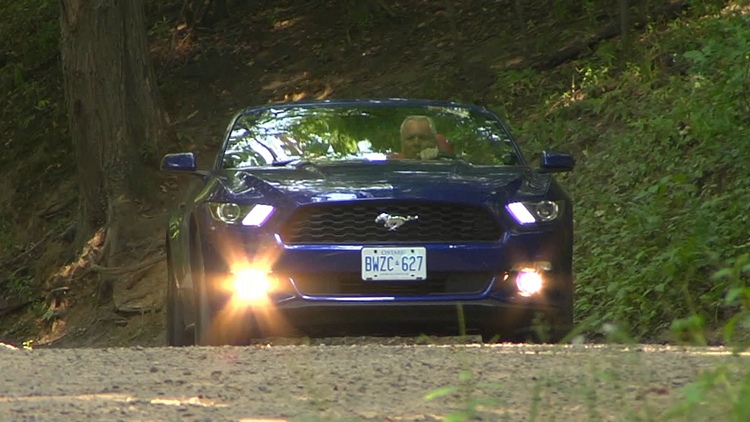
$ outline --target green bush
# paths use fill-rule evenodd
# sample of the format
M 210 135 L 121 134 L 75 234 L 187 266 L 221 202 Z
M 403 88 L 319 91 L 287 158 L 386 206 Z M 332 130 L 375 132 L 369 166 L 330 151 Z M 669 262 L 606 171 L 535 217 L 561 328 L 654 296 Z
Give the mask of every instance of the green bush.
M 563 91 L 550 94 L 534 108 L 515 109 L 521 97 L 507 87 L 501 94 L 503 109 L 521 112 L 510 120 L 526 122 L 516 129 L 529 152 L 552 146 L 573 151 L 579 160 L 577 170 L 562 178 L 576 202 L 576 232 L 577 320 L 595 317 L 598 321 L 618 323 L 640 338 L 670 327 L 671 321 L 696 316 L 672 328 L 692 327 L 702 319 L 709 325 L 731 318 L 724 299 L 733 286 L 724 278 L 711 278 L 712 273 L 739 254 L 750 252 L 750 167 L 746 161 L 750 154 L 750 39 L 750 26 L 745 15 L 714 15 L 700 19 L 680 21 L 646 34 L 631 62 L 618 62 L 614 44 L 601 45 L 596 58 L 581 68 L 570 67 L 546 73 L 527 72 L 523 75 L 527 86 L 559 87 L 559 80 L 574 81 Z M 505 74 L 500 85 L 520 89 L 512 80 L 519 75 Z
M 62 76 L 59 61 L 59 3 L 51 0 L 0 0 L 0 8 L 6 15 L 0 23 L 0 62 L 0 90 L 5 98 L 0 114 L 0 132 L 3 137 L 4 152 L 0 157 L 0 164 L 12 163 L 20 157 L 30 153 L 42 142 L 57 142 L 66 131 L 66 122 L 62 88 Z M 28 138 L 33 141 L 20 142 Z

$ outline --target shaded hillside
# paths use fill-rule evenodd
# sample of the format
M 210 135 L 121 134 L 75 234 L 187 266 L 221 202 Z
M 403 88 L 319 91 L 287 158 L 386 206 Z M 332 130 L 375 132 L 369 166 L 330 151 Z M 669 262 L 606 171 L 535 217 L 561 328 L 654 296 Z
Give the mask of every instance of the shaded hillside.
M 632 2 L 632 45 L 622 46 L 618 34 L 619 10 L 594 2 L 543 2 L 520 9 L 512 2 L 468 1 L 451 8 L 448 3 L 411 1 L 360 2 L 342 1 L 229 2 L 231 17 L 189 30 L 181 27 L 180 2 L 148 2 L 152 54 L 164 99 L 180 142 L 158 152 L 196 150 L 201 160 L 210 160 L 232 111 L 251 104 L 307 98 L 425 97 L 481 103 L 508 117 L 528 156 L 550 146 L 574 151 L 580 166 L 565 180 L 577 202 L 576 269 L 579 283 L 577 317 L 590 333 L 600 332 L 601 322 L 617 322 L 634 336 L 654 336 L 677 319 L 676 332 L 695 337 L 703 334 L 703 324 L 717 325 L 736 314 L 740 306 L 724 304 L 724 293 L 748 281 L 737 274 L 715 281 L 710 275 L 728 265 L 746 265 L 736 258 L 748 253 L 747 230 L 740 229 L 747 214 L 748 170 L 740 163 L 748 148 L 738 141 L 746 135 L 747 64 L 744 57 L 747 19 L 741 7 L 731 12 L 724 2 L 688 8 L 689 2 Z M 63 336 L 60 345 L 161 343 L 161 309 L 165 269 L 163 260 L 134 272 L 122 272 L 113 303 L 96 306 L 97 271 L 74 266 L 59 272 L 78 255 L 72 248 L 77 188 L 62 96 L 57 41 L 57 4 L 43 0 L 0 1 L 0 8 L 10 16 L 0 27 L 0 93 L 7 94 L 0 125 L 4 147 L 0 160 L 0 286 L 2 292 L 0 337 L 21 341 L 42 332 L 48 341 Z M 163 175 L 161 189 L 165 198 L 164 208 L 152 210 L 155 252 L 160 246 L 158 228 L 186 180 Z

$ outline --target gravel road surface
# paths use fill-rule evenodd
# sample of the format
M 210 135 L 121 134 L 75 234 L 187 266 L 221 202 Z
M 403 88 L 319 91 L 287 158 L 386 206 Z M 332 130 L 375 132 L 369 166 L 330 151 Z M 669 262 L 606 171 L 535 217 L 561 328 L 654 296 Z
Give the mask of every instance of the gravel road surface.
M 731 356 L 726 349 L 640 346 L 564 346 L 460 344 L 432 345 L 379 343 L 374 341 L 351 345 L 295 345 L 207 348 L 34 349 L 26 350 L 0 345 L 0 421 L 344 421 L 438 421 L 453 413 L 474 410 L 473 420 L 500 421 L 663 420 L 665 411 L 685 401 L 683 388 L 716 367 L 724 368 L 727 384 L 714 390 L 716 396 L 697 396 L 704 401 L 687 420 L 730 420 L 721 416 L 742 396 L 734 396 L 732 377 L 748 375 L 750 356 Z

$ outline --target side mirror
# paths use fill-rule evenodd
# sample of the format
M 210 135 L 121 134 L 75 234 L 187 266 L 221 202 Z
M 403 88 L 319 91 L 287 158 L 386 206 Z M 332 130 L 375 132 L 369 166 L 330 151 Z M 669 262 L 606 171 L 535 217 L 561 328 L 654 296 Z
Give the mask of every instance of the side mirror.
M 194 153 L 190 152 L 185 153 L 178 153 L 166 154 L 161 161 L 161 170 L 166 171 L 195 172 L 197 168 L 196 159 Z
M 540 172 L 543 173 L 551 173 L 570 172 L 575 166 L 575 160 L 571 154 L 548 150 L 544 150 L 541 155 Z

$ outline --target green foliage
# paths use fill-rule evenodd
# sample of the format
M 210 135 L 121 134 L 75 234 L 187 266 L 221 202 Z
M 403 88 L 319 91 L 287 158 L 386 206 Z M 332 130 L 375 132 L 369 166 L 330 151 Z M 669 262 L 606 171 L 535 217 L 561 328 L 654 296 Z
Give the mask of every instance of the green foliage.
M 6 52 L 12 59 L 17 59 L 16 64 L 23 64 L 21 70 L 31 69 L 46 62 L 52 57 L 56 55 L 59 37 L 59 23 L 57 19 L 59 10 L 58 2 L 50 0 L 0 0 L 0 8 L 9 19 L 3 19 L 0 23 L 0 51 Z
M 46 99 L 38 97 L 24 99 L 12 94 L 16 89 L 33 88 L 47 70 L 56 64 L 56 58 L 58 54 L 59 31 L 59 24 L 57 18 L 59 9 L 57 2 L 46 0 L 25 0 L 21 1 L 1 0 L 0 8 L 10 19 L 3 19 L 0 23 L 0 51 L 5 52 L 7 62 L 4 66 L 0 66 L 0 86 L 4 92 L 11 91 L 9 106 L 15 106 L 17 101 L 26 101 L 30 107 L 25 111 L 29 111 L 40 101 Z M 8 113 L 7 107 L 3 113 Z
M 596 58 L 577 68 L 570 67 L 553 75 L 525 71 L 525 87 L 544 87 L 550 94 L 533 108 L 515 108 L 527 99 L 514 82 L 518 74 L 501 75 L 500 90 L 501 106 L 506 110 L 524 110 L 525 115 L 510 115 L 510 120 L 525 123 L 516 129 L 528 149 L 536 152 L 548 146 L 570 150 L 578 157 L 578 169 L 562 178 L 576 202 L 576 240 L 575 263 L 578 287 L 576 305 L 578 320 L 593 316 L 629 329 L 638 339 L 669 328 L 684 341 L 705 342 L 704 329 L 733 316 L 725 301 L 730 288 L 745 289 L 747 279 L 711 278 L 712 273 L 739 254 L 750 252 L 748 233 L 750 209 L 750 166 L 746 166 L 750 148 L 746 140 L 750 134 L 750 28 L 747 17 L 738 15 L 716 16 L 676 22 L 668 28 L 651 29 L 629 63 L 617 62 L 616 47 L 604 44 Z M 560 90 L 561 81 L 568 81 L 566 89 Z M 744 295 L 732 290 L 735 300 Z
M 750 401 L 746 400 L 750 393 L 750 372 L 747 367 L 741 374 L 727 366 L 722 366 L 702 374 L 696 381 L 682 388 L 681 391 L 684 396 L 683 402 L 669 410 L 664 416 L 663 420 L 707 420 L 708 418 L 725 421 L 734 421 L 738 422 L 750 420 Z
M 729 265 L 715 273 L 712 278 L 729 287 L 724 300 L 724 305 L 738 310 L 727 322 L 724 327 L 723 337 L 726 343 L 735 345 L 735 352 L 739 352 L 750 348 L 750 287 L 747 280 L 750 279 L 750 254 L 746 253 L 729 262 Z
M 0 25 L 0 92 L 3 102 L 0 112 L 0 148 L 4 149 L 0 157 L 0 165 L 8 165 L 37 152 L 39 148 L 53 147 L 54 153 L 37 155 L 39 169 L 35 169 L 34 174 L 46 173 L 48 169 L 56 169 L 53 164 L 73 160 L 61 160 L 60 154 L 68 156 L 72 153 L 72 148 L 66 136 L 67 130 L 66 112 L 63 97 L 61 70 L 59 66 L 59 3 L 51 0 L 0 0 L 0 9 L 6 14 Z M 35 188 L 30 185 L 40 182 L 36 177 L 24 177 L 17 188 L 19 192 Z
M 443 399 L 450 397 L 456 398 L 460 401 L 461 405 L 458 409 L 447 414 L 443 420 L 447 422 L 459 422 L 477 419 L 478 412 L 480 407 L 498 407 L 502 403 L 499 399 L 479 394 L 477 390 L 484 389 L 490 389 L 497 390 L 500 386 L 489 383 L 483 383 L 479 382 L 467 360 L 465 355 L 461 353 L 460 357 L 462 369 L 459 373 L 458 384 L 445 386 L 436 389 L 431 391 L 424 396 L 424 399 L 429 401 Z
M 25 301 L 32 299 L 36 291 L 35 288 L 37 287 L 34 283 L 34 276 L 18 274 L 18 272 L 13 272 L 9 277 L 5 285 L 5 291 L 9 294 L 18 297 L 20 300 Z
M 582 0 L 581 3 L 581 7 L 585 15 L 590 22 L 595 22 L 599 11 L 599 8 L 596 0 Z

